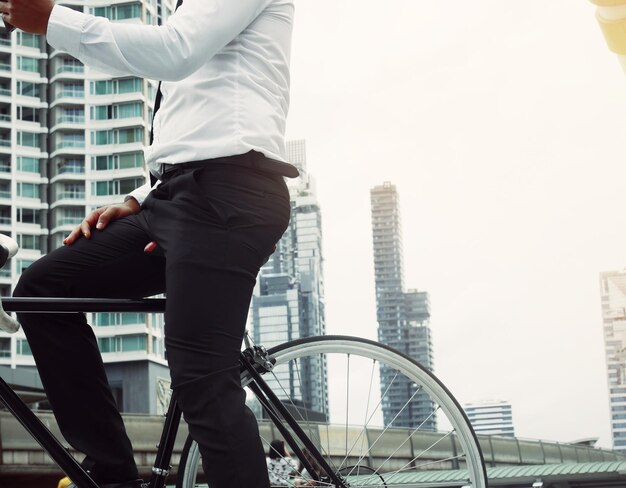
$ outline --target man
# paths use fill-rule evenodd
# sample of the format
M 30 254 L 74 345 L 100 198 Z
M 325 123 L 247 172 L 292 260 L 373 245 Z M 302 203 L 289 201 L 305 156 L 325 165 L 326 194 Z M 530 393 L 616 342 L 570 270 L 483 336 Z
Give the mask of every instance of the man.
M 245 406 L 245 395 L 239 383 L 238 359 L 249 303 L 257 273 L 288 225 L 290 202 L 283 176 L 297 176 L 297 169 L 285 162 L 284 133 L 288 103 L 290 46 L 293 17 L 293 0 L 186 0 L 162 27 L 111 22 L 42 0 L 2 0 L 0 8 L 4 21 L 28 32 L 46 34 L 51 47 L 68 52 L 90 66 L 117 76 L 138 76 L 161 80 L 161 103 L 153 121 L 154 142 L 144 150 L 149 172 L 161 181 L 154 186 L 146 185 L 129 194 L 124 202 L 94 210 L 65 240 L 63 246 L 34 263 L 23 273 L 14 296 L 139 297 L 167 292 L 166 345 L 173 386 L 191 434 L 199 444 L 210 488 L 269 487 L 263 449 L 253 415 Z M 70 444 L 86 455 L 84 464 L 101 487 L 136 488 L 141 485 L 126 432 L 107 383 L 94 333 L 81 314 L 19 315 L 60 428 Z

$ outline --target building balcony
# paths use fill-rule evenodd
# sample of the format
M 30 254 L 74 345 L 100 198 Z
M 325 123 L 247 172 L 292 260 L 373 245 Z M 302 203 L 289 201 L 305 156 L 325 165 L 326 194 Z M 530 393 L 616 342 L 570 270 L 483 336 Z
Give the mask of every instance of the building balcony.
M 59 66 L 58 66 L 56 70 L 57 75 L 58 74 L 63 73 L 74 73 L 83 74 L 84 72 L 84 66 L 82 65 L 68 64 L 63 64 Z
M 57 227 L 68 226 L 74 227 L 82 223 L 83 217 L 61 217 L 59 218 L 58 218 L 56 223 Z
M 62 182 L 83 182 L 85 178 L 85 173 L 66 172 L 55 175 L 50 180 L 51 184 Z
M 83 124 L 85 123 L 85 119 L 84 115 L 62 115 L 58 117 L 57 118 L 56 123 L 59 124 Z
M 76 162 L 70 161 L 72 162 L 61 163 L 58 165 L 57 176 L 64 175 L 85 175 L 85 170 L 84 163 L 80 162 Z
M 56 150 L 58 151 L 58 150 L 70 148 L 75 149 L 84 149 L 85 147 L 85 142 L 83 141 L 59 141 L 56 146 Z
M 85 198 L 85 192 L 83 191 L 69 191 L 65 192 L 61 192 L 56 195 L 57 200 L 84 200 Z
M 55 102 L 58 100 L 63 99 L 83 99 L 85 98 L 85 94 L 84 90 L 61 90 L 57 95 Z

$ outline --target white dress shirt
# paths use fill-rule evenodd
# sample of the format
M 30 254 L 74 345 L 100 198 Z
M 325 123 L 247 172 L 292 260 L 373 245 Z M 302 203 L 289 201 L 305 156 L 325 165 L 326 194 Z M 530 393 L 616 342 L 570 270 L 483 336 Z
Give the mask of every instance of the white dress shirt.
M 154 120 L 154 142 L 143 150 L 149 171 L 158 176 L 162 163 L 174 164 L 235 155 L 257 150 L 270 158 L 285 161 L 284 133 L 289 102 L 289 64 L 294 7 L 293 0 L 186 0 L 163 26 L 116 23 L 57 5 L 53 8 L 48 25 L 47 41 L 53 48 L 67 52 L 87 65 L 116 76 L 130 75 L 163 81 L 161 87 L 163 98 Z M 130 194 L 141 203 L 150 191 L 150 185 L 144 185 Z

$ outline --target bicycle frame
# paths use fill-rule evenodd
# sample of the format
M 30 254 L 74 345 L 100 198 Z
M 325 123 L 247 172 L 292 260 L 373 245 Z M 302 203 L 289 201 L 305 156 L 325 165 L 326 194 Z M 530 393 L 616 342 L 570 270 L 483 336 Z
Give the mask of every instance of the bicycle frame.
M 271 390 L 261 376 L 271 368 L 260 354 L 263 349 L 250 345 L 240 356 L 242 371 L 246 370 L 254 380 L 248 385 L 260 402 L 285 440 L 310 474 L 316 472 L 301 451 L 298 443 L 285 425 L 289 427 L 316 460 L 331 482 L 338 488 L 346 487 L 344 482 L 327 463 L 324 458 L 280 400 Z M 165 309 L 165 299 L 29 298 L 2 298 L 2 304 L 7 312 L 47 313 L 54 312 L 91 312 L 123 311 L 163 313 Z M 0 400 L 72 481 L 80 488 L 99 488 L 94 481 L 59 441 L 16 394 L 4 380 L 0 377 Z M 176 401 L 176 396 L 174 391 L 166 416 L 151 477 L 148 484 L 149 488 L 164 488 L 171 466 L 170 462 L 181 417 L 181 411 Z
M 16 394 L 4 380 L 0 377 L 0 400 L 21 424 L 50 456 L 66 475 L 80 488 L 99 488 L 96 483 L 59 441 Z M 104 312 L 108 311 L 163 312 L 165 307 L 165 299 L 144 299 L 140 300 L 79 298 L 75 299 L 49 298 L 3 298 L 2 302 L 6 312 Z M 148 488 L 163 488 L 170 469 L 170 461 L 181 416 L 181 412 L 173 394 L 168 410 Z

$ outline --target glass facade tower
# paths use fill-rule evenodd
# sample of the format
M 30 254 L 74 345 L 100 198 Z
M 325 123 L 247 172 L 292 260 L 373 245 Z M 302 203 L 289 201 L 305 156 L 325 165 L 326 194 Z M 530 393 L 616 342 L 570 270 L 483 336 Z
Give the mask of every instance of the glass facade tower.
M 307 172 L 305 140 L 287 142 L 288 159 L 299 168 L 300 176 L 288 181 L 292 211 L 290 225 L 277 245 L 277 249 L 261 270 L 251 305 L 251 325 L 254 341 L 268 348 L 288 340 L 325 334 L 325 321 L 321 213 L 316 196 L 314 178 Z M 328 421 L 327 367 L 324 357 L 308 358 L 299 371 L 275 368 L 274 372 L 284 386 L 289 385 L 282 394 L 285 398 L 289 396 L 296 406 L 307 410 L 308 418 L 316 418 L 320 421 Z M 284 391 L 279 387 L 274 391 Z M 273 380 L 266 378 L 271 385 Z
M 0 231 L 15 238 L 22 248 L 7 268 L 0 271 L 0 294 L 8 295 L 23 269 L 48 251 L 60 246 L 64 237 L 94 208 L 121 201 L 125 194 L 146 182 L 142 148 L 148 141 L 156 83 L 131 76 L 113 77 L 89 68 L 67 54 L 50 48 L 43 37 L 18 31 L 9 34 L 0 28 Z M 161 408 L 158 393 L 169 377 L 165 356 L 162 318 L 151 314 L 109 313 L 91 317 L 113 389 L 122 410 L 141 413 L 156 413 Z M 165 0 L 139 0 L 123 2 L 95 3 L 83 0 L 60 0 L 59 3 L 76 10 L 108 18 L 115 22 L 155 24 L 172 12 L 176 2 Z M 23 333 L 10 336 L 0 332 L 0 364 L 16 367 L 33 367 L 34 363 Z
M 612 441 L 614 449 L 626 453 L 626 270 L 600 273 L 601 304 L 603 328 L 609 397 Z
M 378 341 L 393 347 L 417 360 L 429 370 L 433 370 L 433 353 L 431 333 L 429 324 L 430 314 L 428 292 L 404 289 L 401 220 L 398 194 L 395 187 L 389 181 L 370 190 L 373 241 L 378 332 Z M 383 418 L 385 425 L 413 428 L 420 426 L 426 430 L 436 430 L 437 423 L 434 402 L 412 382 L 398 380 L 394 371 L 381 367 L 380 373 L 381 391 L 389 393 L 385 396 L 391 399 L 383 404 Z

